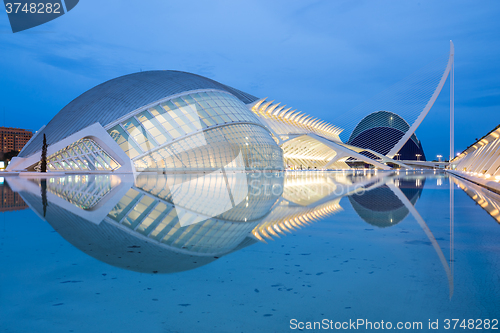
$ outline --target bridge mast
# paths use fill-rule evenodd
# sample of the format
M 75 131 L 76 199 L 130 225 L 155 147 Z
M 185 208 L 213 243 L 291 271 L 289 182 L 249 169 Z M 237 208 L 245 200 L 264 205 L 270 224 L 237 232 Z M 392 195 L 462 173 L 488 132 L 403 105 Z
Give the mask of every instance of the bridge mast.
M 454 157 L 455 153 L 454 152 L 454 45 L 452 41 L 450 40 L 451 61 L 450 82 L 450 155 L 449 159 L 450 163 L 451 161 Z M 450 164 L 450 168 L 453 169 L 453 165 Z

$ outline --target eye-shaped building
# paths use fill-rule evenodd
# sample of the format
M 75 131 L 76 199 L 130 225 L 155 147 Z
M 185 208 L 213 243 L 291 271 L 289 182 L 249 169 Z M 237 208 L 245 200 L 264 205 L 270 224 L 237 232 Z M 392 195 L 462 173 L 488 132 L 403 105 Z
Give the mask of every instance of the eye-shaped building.
M 113 171 L 126 172 L 152 170 L 188 169 L 192 170 L 243 169 L 283 169 L 283 155 L 266 126 L 244 104 L 258 100 L 255 97 L 207 78 L 179 71 L 149 71 L 122 76 L 99 85 L 82 94 L 67 105 L 44 127 L 27 144 L 10 166 L 10 170 L 35 170 L 39 164 L 44 134 L 48 145 L 48 169 L 54 171 Z

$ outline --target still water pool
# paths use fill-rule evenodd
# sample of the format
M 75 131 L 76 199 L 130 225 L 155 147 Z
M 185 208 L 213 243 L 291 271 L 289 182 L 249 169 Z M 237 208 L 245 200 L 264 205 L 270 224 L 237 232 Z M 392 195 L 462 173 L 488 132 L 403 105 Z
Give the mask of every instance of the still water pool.
M 126 175 L 71 175 L 40 178 L 8 177 L 3 180 L 0 225 L 0 331 L 5 332 L 269 332 L 308 331 L 308 326 L 323 331 L 357 322 L 359 330 L 406 327 L 415 330 L 449 331 L 481 328 L 500 329 L 500 196 L 466 181 L 438 172 L 359 172 L 222 173 L 218 174 Z

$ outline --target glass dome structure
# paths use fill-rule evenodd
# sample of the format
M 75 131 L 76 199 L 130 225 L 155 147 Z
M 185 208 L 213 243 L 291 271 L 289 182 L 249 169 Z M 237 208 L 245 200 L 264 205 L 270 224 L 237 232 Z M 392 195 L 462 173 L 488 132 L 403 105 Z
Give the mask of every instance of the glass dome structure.
M 268 129 L 245 105 L 258 99 L 253 96 L 204 77 L 189 73 L 174 71 L 148 71 L 127 75 L 110 80 L 93 88 L 76 98 L 65 107 L 27 143 L 14 164 L 17 170 L 34 170 L 38 167 L 44 135 L 49 146 L 47 155 L 48 169 L 52 171 L 115 171 L 124 172 L 147 171 L 163 171 L 185 169 L 203 171 L 208 170 L 229 169 L 246 170 L 262 169 L 283 170 L 283 155 Z
M 348 141 L 348 144 L 362 148 L 369 149 L 383 155 L 387 155 L 390 151 L 399 141 L 410 128 L 409 124 L 401 117 L 393 112 L 385 111 L 379 111 L 370 114 L 360 121 L 353 131 Z M 426 160 L 424 151 L 420 142 L 414 133 L 410 138 L 397 153 L 398 160 L 419 160 L 424 161 Z

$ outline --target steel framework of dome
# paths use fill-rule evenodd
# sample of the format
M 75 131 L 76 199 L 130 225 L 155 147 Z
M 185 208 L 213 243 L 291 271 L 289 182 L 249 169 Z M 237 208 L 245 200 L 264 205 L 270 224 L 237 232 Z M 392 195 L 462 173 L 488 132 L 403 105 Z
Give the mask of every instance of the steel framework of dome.
M 348 143 L 354 146 L 370 149 L 386 156 L 390 151 L 400 140 L 409 129 L 410 125 L 401 117 L 393 112 L 383 111 L 377 111 L 362 119 L 355 128 L 350 137 Z M 418 160 L 425 161 L 426 159 L 421 143 L 414 133 L 405 144 L 396 154 L 398 160 Z

